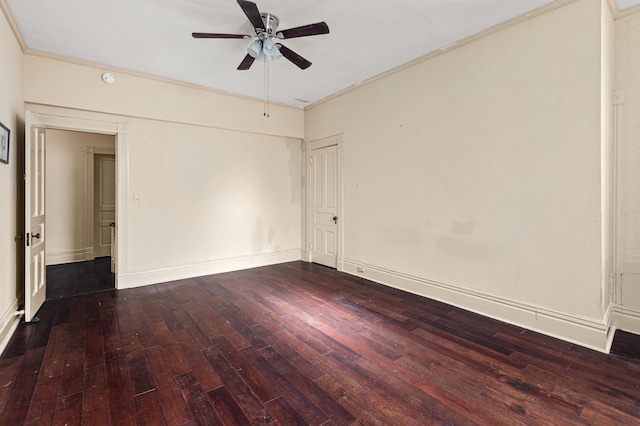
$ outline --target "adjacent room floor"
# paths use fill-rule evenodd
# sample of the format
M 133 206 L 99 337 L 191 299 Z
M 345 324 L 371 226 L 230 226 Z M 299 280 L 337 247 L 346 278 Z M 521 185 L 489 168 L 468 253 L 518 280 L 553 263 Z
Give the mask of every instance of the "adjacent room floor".
M 102 257 L 89 261 L 47 266 L 46 270 L 47 276 L 47 281 L 46 296 L 47 300 L 91 293 L 115 288 L 115 282 L 114 275 L 111 271 L 111 257 Z
M 640 343 L 638 337 L 624 332 L 613 347 L 619 354 L 604 354 L 313 264 L 296 262 L 191 279 L 126 290 L 111 290 L 48 300 L 39 313 L 40 323 L 20 326 L 0 359 L 0 425 L 33 424 L 152 425 L 351 424 L 417 425 L 440 424 L 637 425 L 640 417 Z

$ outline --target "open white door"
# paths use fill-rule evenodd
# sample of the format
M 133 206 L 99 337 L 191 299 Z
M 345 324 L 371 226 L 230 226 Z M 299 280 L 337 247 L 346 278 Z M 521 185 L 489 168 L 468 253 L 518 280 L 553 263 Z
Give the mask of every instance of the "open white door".
M 27 111 L 26 116 L 25 143 L 25 275 L 25 321 L 30 322 L 36 320 L 35 315 L 45 300 L 46 294 L 45 243 L 45 131 L 36 114 Z
M 337 184 L 337 145 L 311 150 L 311 165 L 310 169 L 311 187 L 311 219 L 312 223 L 311 236 L 311 256 L 313 262 L 334 268 L 337 266 Z

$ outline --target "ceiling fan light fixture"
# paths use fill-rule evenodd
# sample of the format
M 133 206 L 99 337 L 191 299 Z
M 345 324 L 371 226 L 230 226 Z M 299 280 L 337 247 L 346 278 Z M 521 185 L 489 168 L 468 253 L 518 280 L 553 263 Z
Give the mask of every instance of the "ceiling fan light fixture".
M 253 58 L 258 59 L 261 54 L 263 50 L 262 44 L 261 40 L 255 40 L 247 49 L 248 54 L 252 56 Z
M 265 55 L 270 57 L 272 61 L 273 60 L 276 60 L 282 57 L 282 55 L 280 51 L 273 41 L 269 38 L 268 38 L 262 41 L 263 48 L 263 51 Z

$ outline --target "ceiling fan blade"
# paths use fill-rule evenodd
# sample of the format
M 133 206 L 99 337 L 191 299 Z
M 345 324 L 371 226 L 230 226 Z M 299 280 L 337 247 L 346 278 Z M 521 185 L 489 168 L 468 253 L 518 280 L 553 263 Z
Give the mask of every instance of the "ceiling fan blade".
M 329 28 L 325 21 L 316 23 L 288 29 L 282 31 L 278 31 L 276 35 L 278 38 L 285 39 L 325 34 L 329 34 Z
M 242 0 L 236 0 L 242 9 L 249 20 L 256 30 L 265 30 L 265 26 L 259 12 L 258 8 L 256 4 L 250 1 Z
M 278 43 L 276 45 L 284 57 L 286 58 L 297 66 L 302 69 L 306 69 L 313 64 L 307 60 L 296 53 L 290 49 L 283 45 Z
M 255 59 L 250 55 L 248 53 L 237 68 L 237 70 L 248 70 L 251 66 Z
M 234 34 L 214 33 L 206 33 L 194 32 L 192 34 L 193 38 L 209 38 L 232 39 L 242 39 L 251 38 L 251 35 Z

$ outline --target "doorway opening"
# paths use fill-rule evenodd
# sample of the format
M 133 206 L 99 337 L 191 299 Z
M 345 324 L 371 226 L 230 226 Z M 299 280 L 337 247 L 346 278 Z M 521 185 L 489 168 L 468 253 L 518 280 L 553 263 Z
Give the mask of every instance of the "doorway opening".
M 67 130 L 47 129 L 46 170 L 45 178 L 47 243 L 46 250 L 47 299 L 71 296 L 116 288 L 111 251 L 115 235 L 116 183 L 115 136 Z

